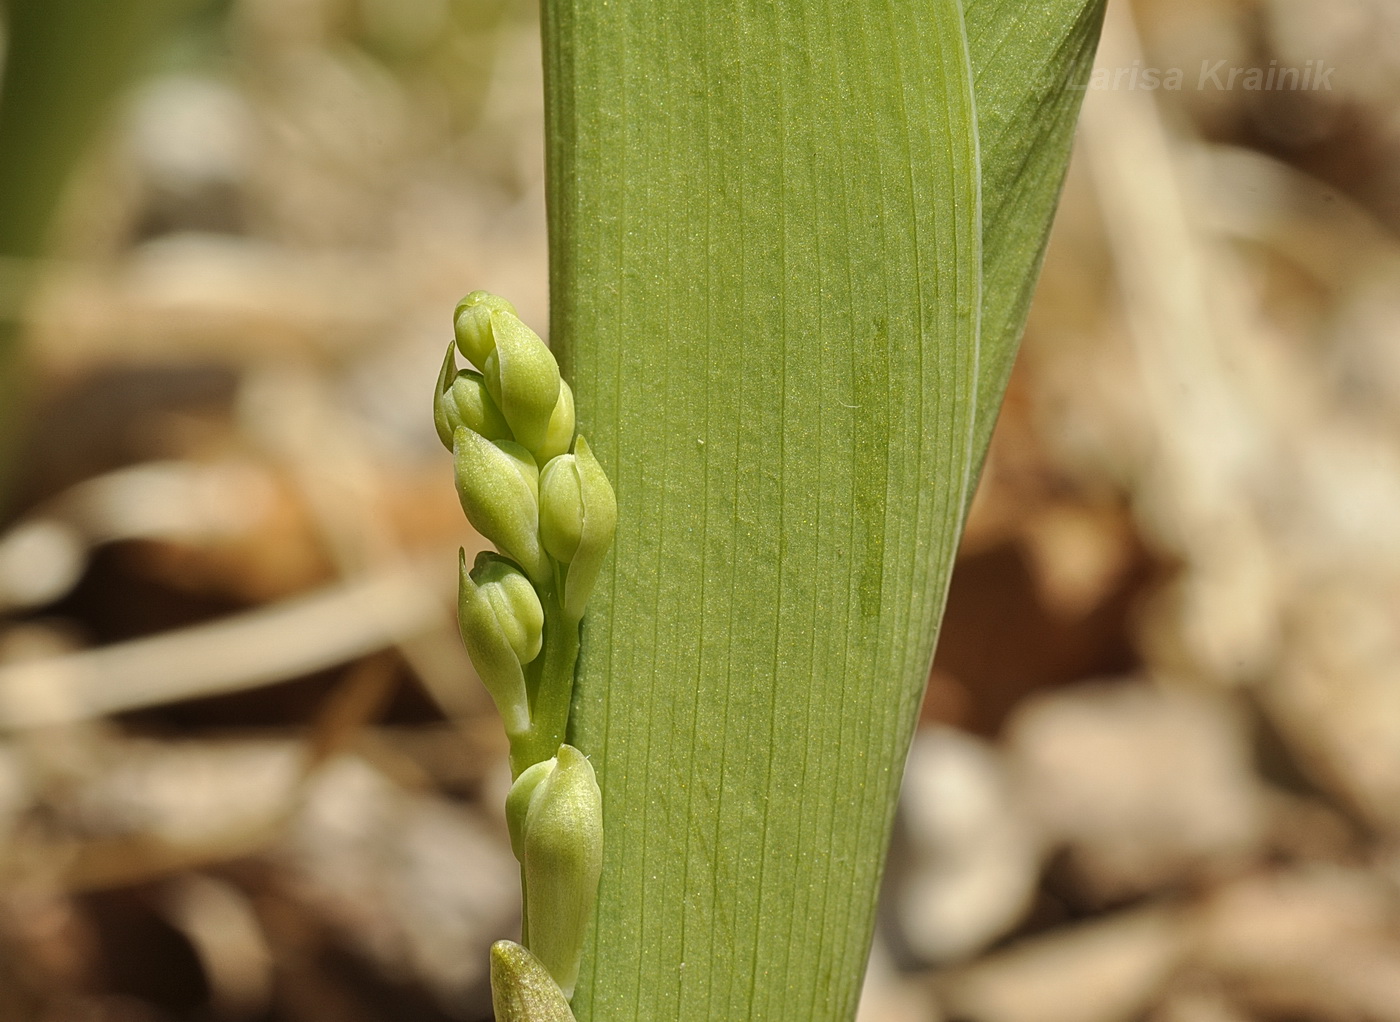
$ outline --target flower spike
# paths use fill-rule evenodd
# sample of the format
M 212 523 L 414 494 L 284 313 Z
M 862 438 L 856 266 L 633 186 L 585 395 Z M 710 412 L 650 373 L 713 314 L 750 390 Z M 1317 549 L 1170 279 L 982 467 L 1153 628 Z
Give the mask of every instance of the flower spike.
M 495 1015 L 504 1022 L 574 1022 L 567 1003 L 578 978 L 584 941 L 594 910 L 602 864 L 602 799 L 592 765 L 578 749 L 561 741 L 566 736 L 582 616 L 616 529 L 617 507 L 612 487 L 585 439 L 576 435 L 574 396 L 546 345 L 503 298 L 476 290 L 461 301 L 454 313 L 454 339 L 443 361 L 434 394 L 434 423 L 439 436 L 452 452 L 457 492 L 469 522 L 501 552 L 480 554 L 470 572 L 461 554 L 458 623 L 470 657 L 506 724 L 514 782 L 505 805 L 512 849 L 521 865 L 525 946 L 499 941 L 491 951 L 491 977 Z M 460 352 L 476 369 L 458 369 L 455 355 Z

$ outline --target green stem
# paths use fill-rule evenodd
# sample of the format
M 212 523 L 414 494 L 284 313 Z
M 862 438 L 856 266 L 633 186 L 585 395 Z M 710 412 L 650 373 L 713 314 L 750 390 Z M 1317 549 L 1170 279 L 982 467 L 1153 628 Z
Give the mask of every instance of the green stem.
M 530 766 L 554 756 L 565 739 L 580 643 L 578 621 L 569 619 L 562 606 L 562 587 L 558 585 L 540 587 L 539 595 L 545 612 L 544 647 L 540 657 L 530 666 L 538 669 L 530 673 L 531 725 L 526 732 L 512 737 L 510 755 L 513 778 Z
M 565 739 L 579 648 L 579 622 L 568 618 L 562 606 L 560 585 L 551 585 L 540 589 L 541 601 L 545 611 L 544 648 L 540 657 L 529 666 L 536 668 L 530 673 L 531 726 L 527 731 L 511 738 L 510 758 L 513 778 L 518 776 L 526 769 L 555 755 Z M 522 907 L 529 905 L 525 871 L 522 864 L 520 878 Z M 522 910 L 522 944 L 529 946 L 528 911 Z

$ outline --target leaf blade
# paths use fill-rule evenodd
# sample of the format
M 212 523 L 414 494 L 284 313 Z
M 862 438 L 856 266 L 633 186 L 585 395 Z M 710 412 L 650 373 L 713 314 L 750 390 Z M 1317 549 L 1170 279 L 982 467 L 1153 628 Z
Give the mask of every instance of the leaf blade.
M 983 196 L 983 323 L 975 448 L 978 465 L 985 456 L 1018 349 L 1069 158 L 1075 126 L 1101 28 L 1104 0 L 1054 0 L 1030 5 L 1013 0 L 965 0 L 964 8 L 978 114 Z
M 575 383 L 580 418 L 617 486 L 620 512 L 615 558 L 591 604 L 576 700 L 575 739 L 598 762 L 608 824 L 597 936 L 575 1006 L 581 1019 L 843 1018 L 854 1012 L 901 761 L 917 708 L 965 500 L 974 410 L 981 237 L 970 72 L 956 3 L 745 5 L 582 4 L 562 1 L 545 5 L 554 338 Z

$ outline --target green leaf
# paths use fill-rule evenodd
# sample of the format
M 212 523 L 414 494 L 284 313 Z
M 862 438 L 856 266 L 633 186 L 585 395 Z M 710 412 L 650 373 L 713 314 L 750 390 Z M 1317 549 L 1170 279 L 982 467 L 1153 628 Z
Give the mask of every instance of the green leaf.
M 21 447 L 24 415 L 29 398 L 21 352 L 19 311 L 34 275 L 31 261 L 44 252 L 46 233 L 71 171 L 116 100 L 179 14 L 193 5 L 191 0 L 0 0 L 0 155 L 0 514 L 5 510 L 11 465 Z
M 1104 4 L 1098 0 L 1064 0 L 1029 4 L 1019 0 L 965 0 L 964 7 L 978 113 L 983 199 L 983 298 L 980 378 L 975 445 L 978 465 L 985 455 L 1016 354 L 1068 162 L 1073 133 L 1102 23 Z
M 0 239 L 0 255 L 30 257 L 40 252 L 49 220 L 70 171 L 148 52 L 182 11 L 192 7 L 192 0 L 127 0 L 118 4 L 103 0 L 13 0 L 0 6 L 6 31 L 0 45 L 9 44 L 0 67 Z
M 544 6 L 553 343 L 576 390 L 578 417 L 618 494 L 617 542 L 588 609 L 570 741 L 594 758 L 604 799 L 605 862 L 596 923 L 574 1004 L 580 1022 L 838 1020 L 854 1015 L 900 773 L 928 669 L 987 411 L 976 404 L 1010 356 L 1065 157 L 1021 150 L 1004 125 L 1037 122 L 1025 103 L 1057 111 L 1063 93 L 1029 81 L 976 87 L 1002 122 L 989 161 L 979 165 L 969 46 L 957 0 L 817 0 L 764 4 L 667 0 L 547 0 Z M 979 65 L 1040 66 L 1074 50 L 1041 31 L 1038 18 L 987 2 L 970 10 Z M 978 376 L 979 319 L 995 331 L 993 367 Z M 982 188 L 988 188 L 985 267 L 997 293 L 983 295 Z M 1067 139 L 1067 120 L 1056 113 L 1055 145 Z M 1028 186 L 1015 161 L 1035 169 Z

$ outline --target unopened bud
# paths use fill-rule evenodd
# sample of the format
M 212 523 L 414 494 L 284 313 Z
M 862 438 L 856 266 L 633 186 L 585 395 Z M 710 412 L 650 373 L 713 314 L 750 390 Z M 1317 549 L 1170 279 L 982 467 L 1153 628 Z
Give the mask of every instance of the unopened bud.
M 479 554 L 470 576 L 479 591 L 489 602 L 502 632 L 522 665 L 533 661 L 541 652 L 544 620 L 543 608 L 533 585 L 518 567 L 504 558 L 489 552 Z
M 550 973 L 567 998 L 571 996 L 577 980 L 584 943 L 595 905 L 602 864 L 603 837 L 602 800 L 592 765 L 584 755 L 572 746 L 561 745 L 555 758 L 523 772 L 515 785 L 523 786 L 522 797 L 508 801 L 508 813 L 516 817 L 526 893 L 525 916 L 529 948 Z M 518 818 L 524 803 L 523 824 Z
M 479 290 L 469 294 L 458 303 L 454 313 L 454 335 L 459 350 L 477 369 L 484 369 L 486 359 L 495 346 L 491 318 L 492 312 L 500 312 L 515 316 L 516 309 L 507 299 Z
M 515 465 L 517 470 L 529 487 L 537 506 L 539 497 L 539 478 L 540 474 L 538 464 L 534 458 L 524 446 L 513 441 L 505 440 L 494 441 L 496 447 L 508 456 Z
M 567 566 L 563 603 L 566 612 L 574 621 L 581 618 L 614 535 L 617 515 L 615 494 L 607 477 L 581 435 L 575 442 L 573 454 L 557 456 L 546 465 L 540 480 L 540 533 L 545 549 L 556 560 Z
M 573 561 L 582 538 L 584 519 L 584 507 L 575 454 L 564 454 L 554 458 L 544 466 L 540 479 L 540 534 L 546 551 L 556 560 L 566 565 Z
M 561 380 L 556 360 L 541 338 L 514 314 L 491 312 L 490 327 L 495 344 L 481 368 L 489 391 L 500 408 L 516 439 L 534 454 L 543 449 L 551 420 L 558 402 Z
M 543 611 L 530 583 L 519 571 L 498 558 L 484 563 L 480 557 L 475 572 L 468 572 L 463 551 L 459 555 L 459 586 L 458 617 L 461 634 L 471 660 L 501 714 L 508 734 L 514 735 L 526 732 L 530 724 L 528 695 L 522 665 L 538 656 L 543 620 Z M 521 650 L 531 655 L 522 659 Z
M 543 446 L 535 453 L 539 463 L 544 464 L 556 457 L 568 452 L 573 443 L 575 427 L 575 409 L 572 391 L 568 384 L 561 379 L 558 400 L 551 415 Z
M 524 863 L 524 830 L 531 800 L 540 783 L 553 773 L 557 765 L 557 758 L 553 758 L 532 764 L 521 772 L 510 787 L 505 804 L 505 814 L 512 851 L 518 861 Z
M 454 432 L 454 463 L 456 486 L 461 504 L 469 521 L 480 533 L 523 567 L 532 580 L 541 583 L 549 578 L 550 570 L 538 537 L 537 472 L 532 459 L 516 445 L 503 441 L 494 443 L 464 426 Z
M 451 451 L 453 444 L 453 435 L 458 427 L 464 426 L 490 440 L 511 439 L 510 428 L 488 392 L 481 374 L 471 370 L 457 371 L 454 345 L 449 345 L 434 395 L 434 421 L 440 440 Z
M 503 939 L 493 944 L 490 953 L 490 976 L 493 1010 L 496 1022 L 576 1022 L 563 993 L 540 961 L 523 946 Z

